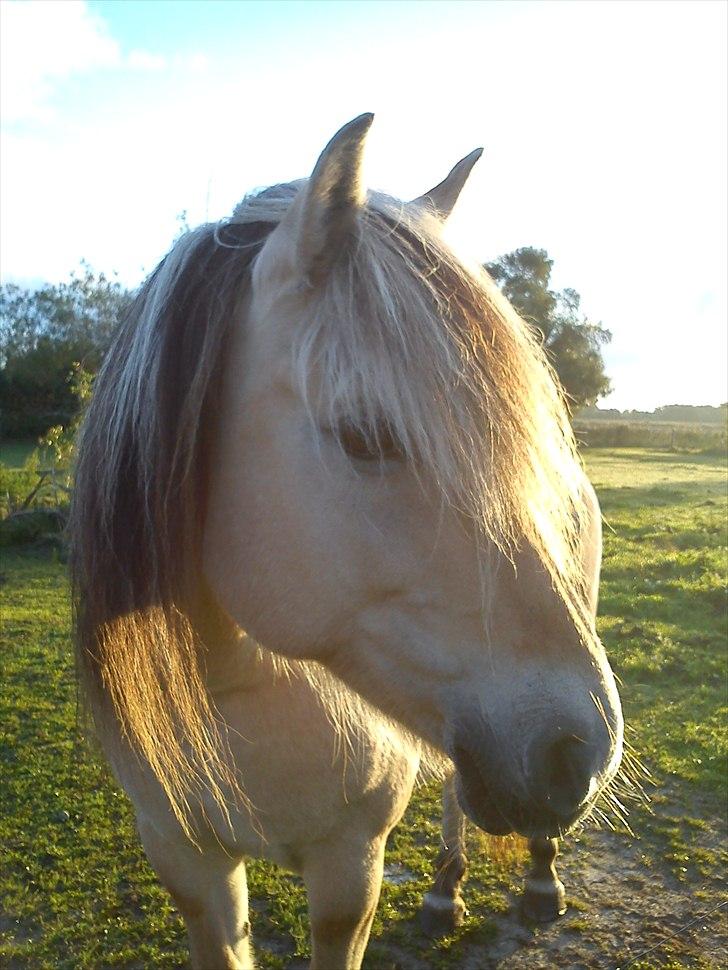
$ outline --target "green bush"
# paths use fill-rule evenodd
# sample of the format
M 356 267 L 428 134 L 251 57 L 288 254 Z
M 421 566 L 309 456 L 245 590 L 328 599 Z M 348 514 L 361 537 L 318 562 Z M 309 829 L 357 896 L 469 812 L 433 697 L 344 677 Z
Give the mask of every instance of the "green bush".
M 40 541 L 49 542 L 55 545 L 62 545 L 61 535 L 64 531 L 67 520 L 67 507 L 37 507 L 16 512 L 0 520 L 0 547 L 6 547 L 12 545 L 24 545 Z

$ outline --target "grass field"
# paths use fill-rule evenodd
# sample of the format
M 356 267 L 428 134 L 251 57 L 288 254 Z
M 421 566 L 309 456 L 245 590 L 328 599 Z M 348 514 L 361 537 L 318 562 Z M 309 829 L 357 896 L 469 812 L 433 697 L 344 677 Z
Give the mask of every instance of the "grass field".
M 419 967 L 480 969 L 497 964 L 498 947 L 514 938 L 502 966 L 671 967 L 722 967 L 714 926 L 724 911 L 725 834 L 720 821 L 726 801 L 726 468 L 723 459 L 636 450 L 588 451 L 587 464 L 607 520 L 599 627 L 619 679 L 632 742 L 655 777 L 654 815 L 636 805 L 630 833 L 585 834 L 565 849 L 563 877 L 571 898 L 570 914 L 555 929 L 514 929 L 507 912 L 522 881 L 522 850 L 510 843 L 499 859 L 489 860 L 474 835 L 467 898 L 471 916 L 454 936 L 435 944 L 422 939 L 415 915 L 438 849 L 438 791 L 420 790 L 389 844 L 388 872 L 365 965 L 376 970 Z M 136 841 L 129 804 L 100 764 L 89 756 L 76 730 L 76 696 L 69 647 L 69 614 L 64 567 L 51 552 L 25 549 L 3 553 L 0 733 L 0 965 L 12 968 L 176 968 L 186 966 L 183 926 L 147 865 Z M 299 881 L 257 861 L 248 868 L 257 959 L 263 968 L 299 967 L 308 950 L 305 898 Z M 700 932 L 675 932 L 678 916 L 708 912 Z M 621 962 L 631 934 L 650 953 L 643 959 Z M 612 859 L 610 872 L 591 882 L 595 858 Z M 650 909 L 659 892 L 668 900 L 672 921 Z

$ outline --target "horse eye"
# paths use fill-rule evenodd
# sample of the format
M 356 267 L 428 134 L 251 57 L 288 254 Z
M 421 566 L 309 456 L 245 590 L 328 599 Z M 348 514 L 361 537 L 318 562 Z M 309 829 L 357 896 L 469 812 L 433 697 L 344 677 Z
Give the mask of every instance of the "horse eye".
M 341 446 L 349 457 L 362 461 L 376 461 L 398 459 L 403 459 L 403 448 L 387 423 L 383 422 L 369 433 L 348 425 L 343 425 L 338 428 L 336 435 Z

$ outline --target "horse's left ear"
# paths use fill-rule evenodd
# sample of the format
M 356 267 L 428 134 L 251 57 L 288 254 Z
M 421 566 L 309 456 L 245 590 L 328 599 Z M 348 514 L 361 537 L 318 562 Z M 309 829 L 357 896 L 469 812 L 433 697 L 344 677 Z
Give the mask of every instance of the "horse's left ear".
M 447 219 L 454 207 L 472 169 L 483 153 L 483 148 L 477 148 L 456 164 L 445 179 L 428 192 L 412 201 L 412 205 L 430 209 L 437 216 L 443 220 Z
M 374 117 L 370 112 L 359 116 L 340 129 L 323 150 L 309 179 L 302 189 L 302 197 L 297 199 L 282 223 L 293 236 L 296 270 L 302 278 L 313 284 L 321 280 L 355 234 L 357 216 L 365 200 L 365 192 L 361 180 L 361 167 L 365 139 Z

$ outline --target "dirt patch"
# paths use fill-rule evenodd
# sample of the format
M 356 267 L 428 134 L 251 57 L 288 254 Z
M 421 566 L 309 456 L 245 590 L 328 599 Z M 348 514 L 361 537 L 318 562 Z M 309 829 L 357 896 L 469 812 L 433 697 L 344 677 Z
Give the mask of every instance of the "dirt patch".
M 725 877 L 728 861 L 725 820 L 707 811 L 705 804 L 692 804 L 690 816 L 681 811 L 677 801 L 661 796 L 650 814 L 640 809 L 633 823 L 639 838 L 626 832 L 589 831 L 567 841 L 558 860 L 558 872 L 567 890 L 568 911 L 556 923 L 535 925 L 521 919 L 519 894 L 509 893 L 507 912 L 473 911 L 451 943 L 434 944 L 431 955 L 414 955 L 380 937 L 392 962 L 365 964 L 380 970 L 426 970 L 454 965 L 463 970 L 551 970 L 555 969 L 644 970 L 651 968 L 723 968 L 728 966 L 728 896 Z M 467 884 L 463 894 L 468 903 Z
M 551 925 L 536 927 L 524 925 L 518 917 L 518 900 L 514 898 L 508 914 L 494 918 L 498 933 L 493 944 L 467 957 L 462 970 L 489 970 L 493 968 L 611 968 L 624 970 L 637 964 L 659 966 L 676 961 L 686 967 L 728 967 L 728 938 L 725 901 L 718 878 L 697 882 L 677 878 L 668 866 L 645 854 L 644 840 L 630 840 L 619 834 L 599 832 L 584 836 L 564 858 L 559 870 L 570 900 L 566 915 Z

